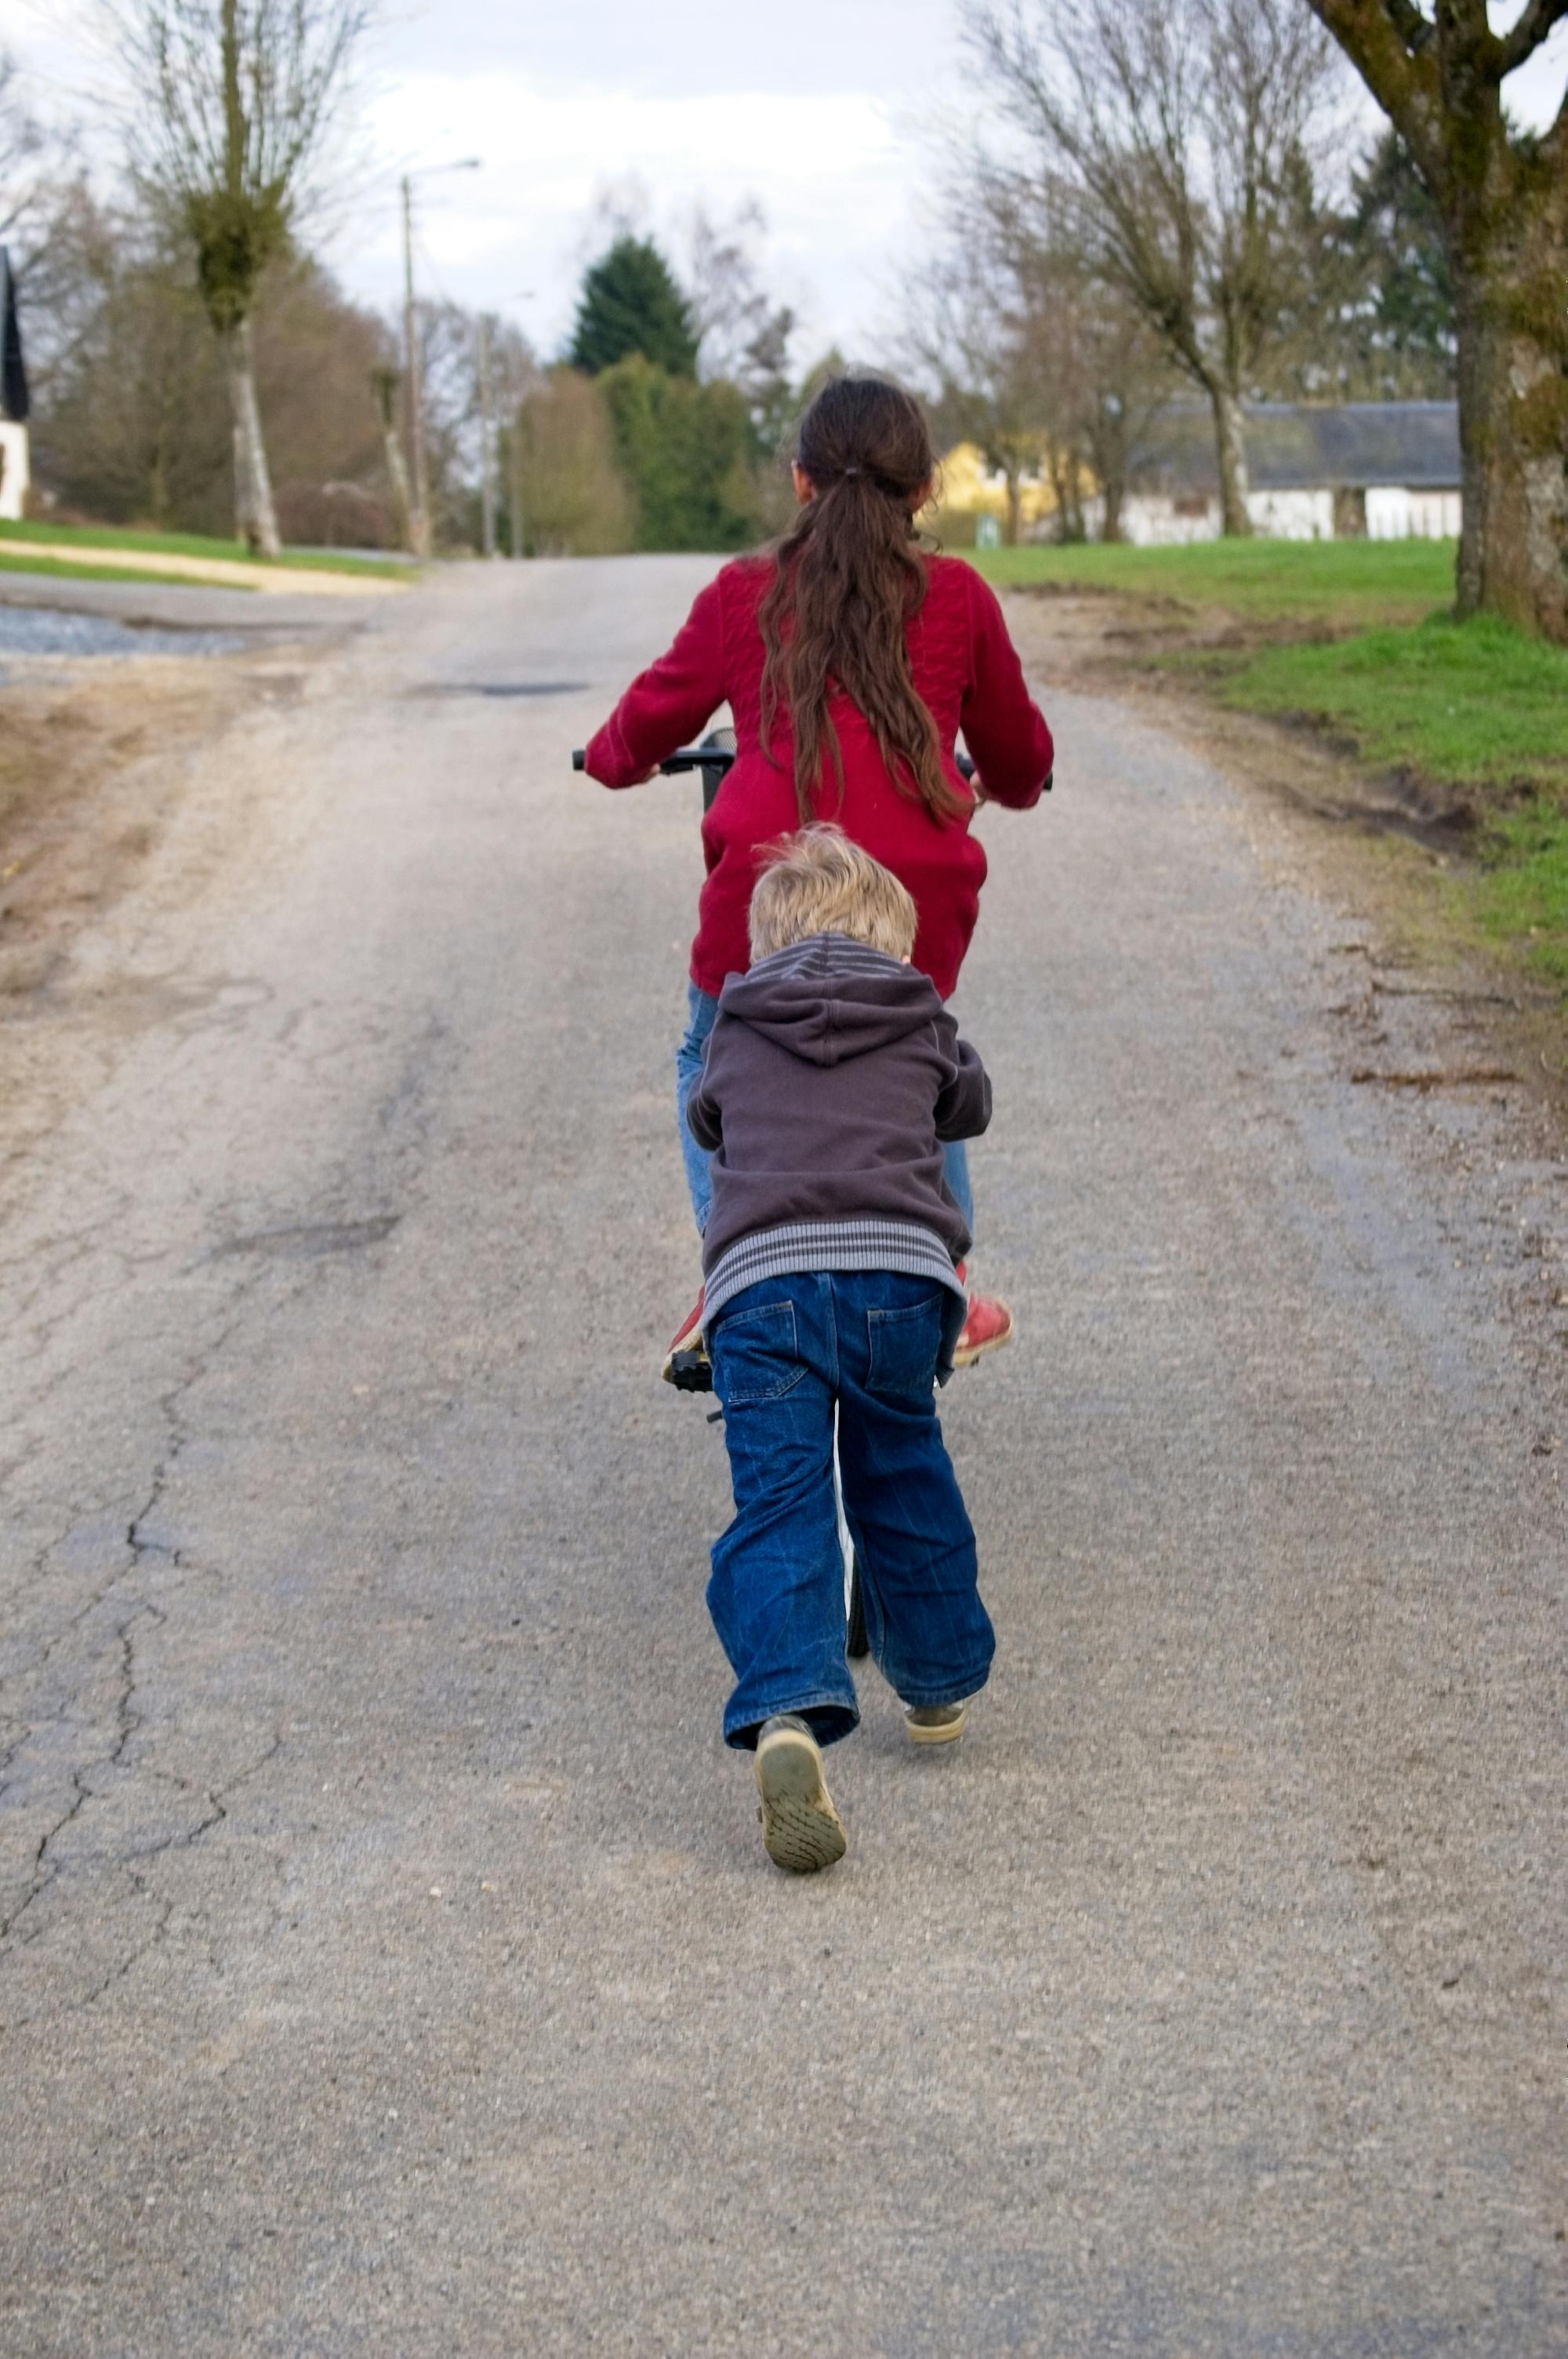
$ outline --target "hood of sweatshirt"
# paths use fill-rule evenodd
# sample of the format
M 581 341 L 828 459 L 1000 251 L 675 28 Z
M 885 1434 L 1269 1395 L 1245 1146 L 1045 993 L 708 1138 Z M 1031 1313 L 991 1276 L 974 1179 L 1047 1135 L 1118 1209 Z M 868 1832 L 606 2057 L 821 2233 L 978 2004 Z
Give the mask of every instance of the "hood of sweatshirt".
M 728 977 L 719 1002 L 724 1014 L 805 1061 L 827 1068 L 886 1047 L 929 1024 L 943 1011 L 940 998 L 929 977 L 887 954 L 839 934 L 817 935 L 762 959 L 745 974 Z

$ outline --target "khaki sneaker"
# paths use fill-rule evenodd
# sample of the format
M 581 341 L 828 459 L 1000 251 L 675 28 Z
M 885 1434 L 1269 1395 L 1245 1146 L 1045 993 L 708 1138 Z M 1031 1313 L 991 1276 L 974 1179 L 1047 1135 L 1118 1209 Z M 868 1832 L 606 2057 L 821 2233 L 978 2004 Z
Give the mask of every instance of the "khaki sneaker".
M 847 1836 L 823 1779 L 821 1752 L 806 1723 L 795 1714 L 772 1717 L 761 1729 L 755 1756 L 755 1773 L 761 1799 L 760 1815 L 764 1846 L 771 1860 L 779 1867 L 798 1874 L 815 1873 L 838 1862 L 847 1850 Z
M 913 1742 L 923 1746 L 956 1742 L 963 1733 L 967 1711 L 967 1700 L 957 1703 L 928 1707 L 906 1706 L 904 1714 L 906 1730 Z

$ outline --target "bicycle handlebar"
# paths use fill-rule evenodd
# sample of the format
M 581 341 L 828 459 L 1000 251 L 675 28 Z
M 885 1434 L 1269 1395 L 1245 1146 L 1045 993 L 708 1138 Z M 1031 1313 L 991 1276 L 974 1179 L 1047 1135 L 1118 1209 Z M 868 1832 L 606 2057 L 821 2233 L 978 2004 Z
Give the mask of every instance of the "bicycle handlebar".
M 699 770 L 716 772 L 721 776 L 727 772 L 736 757 L 734 753 L 725 749 L 697 745 L 680 748 L 658 766 L 661 776 L 675 776 Z M 956 755 L 957 766 L 967 781 L 976 775 L 976 765 L 967 752 Z M 585 748 L 573 750 L 571 758 L 574 772 L 585 770 Z M 1054 780 L 1048 774 L 1043 791 L 1051 791 Z

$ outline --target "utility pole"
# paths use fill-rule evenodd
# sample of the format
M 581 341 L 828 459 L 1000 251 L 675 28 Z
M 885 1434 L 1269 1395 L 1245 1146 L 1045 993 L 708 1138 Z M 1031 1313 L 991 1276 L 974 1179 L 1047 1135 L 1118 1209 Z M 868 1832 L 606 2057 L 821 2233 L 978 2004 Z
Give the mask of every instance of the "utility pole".
M 412 501 L 407 469 L 396 416 L 396 395 L 400 373 L 389 364 L 380 364 L 372 373 L 372 384 L 383 423 L 384 443 L 388 473 L 395 499 L 405 543 L 412 549 L 414 527 Z
M 432 541 L 428 479 L 422 403 L 413 262 L 412 179 L 445 172 L 480 169 L 480 158 L 469 158 L 418 168 L 418 173 L 405 173 L 401 182 L 404 239 L 405 316 L 408 395 L 408 422 L 413 477 L 413 491 L 409 538 L 413 555 L 428 559 Z
M 413 268 L 412 209 L 412 176 L 405 174 L 402 180 L 405 277 L 405 299 L 408 417 L 413 473 L 413 497 L 410 509 L 410 547 L 415 557 L 428 558 L 430 549 L 427 469 L 425 447 Z
M 481 410 L 481 522 L 482 553 L 486 560 L 496 559 L 496 509 L 493 457 L 494 451 L 494 433 L 489 315 L 481 312 L 477 326 L 479 386 Z
M 523 440 L 524 406 L 520 397 L 514 410 L 511 440 L 511 495 L 510 500 L 511 553 L 514 560 L 522 560 L 524 551 L 524 458 Z
M 511 555 L 514 561 L 521 561 L 524 556 L 524 434 L 526 392 L 519 389 L 514 400 L 509 451 L 510 466 L 510 484 L 509 511 Z M 515 289 L 516 300 L 534 300 L 535 289 Z M 532 361 L 525 363 L 523 382 L 525 388 Z

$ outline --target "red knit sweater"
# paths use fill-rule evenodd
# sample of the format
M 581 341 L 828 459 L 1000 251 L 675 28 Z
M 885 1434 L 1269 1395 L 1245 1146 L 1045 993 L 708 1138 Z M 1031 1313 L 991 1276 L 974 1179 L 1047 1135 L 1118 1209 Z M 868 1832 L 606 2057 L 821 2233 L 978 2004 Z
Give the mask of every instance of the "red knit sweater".
M 983 847 L 968 833 L 974 805 L 951 758 L 955 734 L 960 728 L 989 799 L 1022 810 L 1035 804 L 1053 764 L 1053 740 L 1044 717 L 1030 699 L 995 594 L 969 566 L 956 559 L 927 559 L 928 590 L 907 639 L 914 682 L 935 717 L 951 782 L 967 799 L 963 812 L 942 820 L 892 784 L 868 722 L 842 691 L 831 702 L 846 774 L 841 806 L 830 759 L 816 807 L 902 879 L 915 901 L 920 920 L 913 962 L 950 996 L 975 924 L 987 866 Z M 759 847 L 798 827 L 788 712 L 777 715 L 771 761 L 760 743 L 760 692 L 764 654 L 756 612 L 772 576 L 772 560 L 752 557 L 730 563 L 701 592 L 671 649 L 633 682 L 586 750 L 587 771 L 611 788 L 631 786 L 675 749 L 698 736 L 720 703 L 730 702 L 737 734 L 737 757 L 702 825 L 707 870 L 689 972 L 700 989 L 717 996 L 727 975 L 750 966 L 747 918 Z

